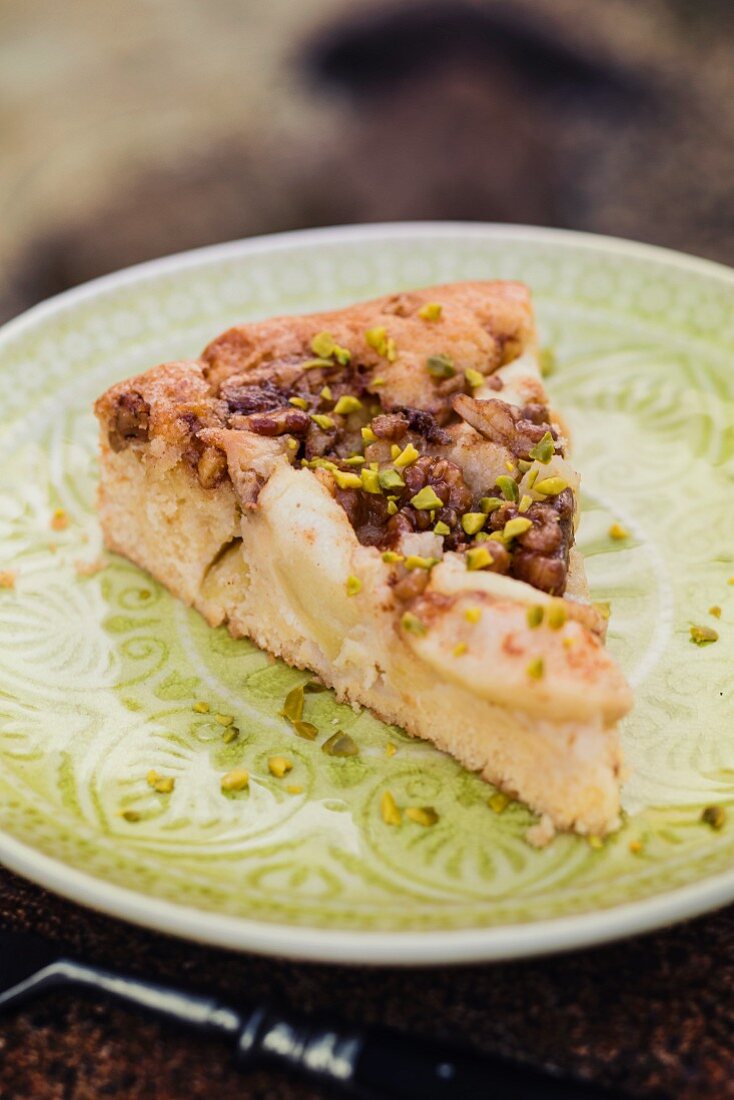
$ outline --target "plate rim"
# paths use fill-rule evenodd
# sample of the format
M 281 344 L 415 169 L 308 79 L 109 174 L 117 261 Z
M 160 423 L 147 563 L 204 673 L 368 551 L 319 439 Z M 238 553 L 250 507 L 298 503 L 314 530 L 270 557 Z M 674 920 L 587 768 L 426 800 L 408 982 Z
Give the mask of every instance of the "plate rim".
M 334 964 L 387 965 L 403 967 L 497 961 L 533 957 L 588 947 L 659 929 L 720 907 L 734 900 L 734 868 L 644 899 L 567 916 L 494 926 L 430 931 L 387 931 L 327 929 L 238 917 L 174 902 L 111 883 L 52 857 L 0 830 L 0 861 L 12 871 L 73 902 L 152 930 L 204 944 L 294 960 Z M 403 240 L 450 237 L 531 240 L 546 244 L 567 245 L 661 263 L 734 285 L 734 269 L 720 263 L 659 246 L 600 234 L 514 224 L 455 221 L 400 221 L 312 228 L 257 236 L 188 250 L 137 264 L 97 278 L 41 302 L 6 322 L 0 329 L 0 347 L 47 318 L 94 297 L 140 281 L 248 255 L 255 255 L 325 241 L 350 243 L 388 236 Z

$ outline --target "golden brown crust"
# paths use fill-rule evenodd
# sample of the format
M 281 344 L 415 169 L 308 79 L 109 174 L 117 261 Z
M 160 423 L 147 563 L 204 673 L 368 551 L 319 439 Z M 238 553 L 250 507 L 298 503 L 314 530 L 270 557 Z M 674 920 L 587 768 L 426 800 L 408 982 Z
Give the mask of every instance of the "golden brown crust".
M 215 390 L 231 376 L 252 369 L 272 360 L 300 354 L 307 349 L 313 336 L 324 330 L 330 331 L 337 342 L 349 347 L 360 361 L 371 367 L 379 367 L 384 378 L 397 369 L 403 354 L 421 357 L 435 353 L 438 335 L 464 364 L 464 353 L 473 361 L 465 364 L 486 372 L 488 362 L 495 368 L 519 354 L 533 339 L 534 328 L 529 294 L 526 287 L 519 283 L 497 281 L 474 281 L 437 286 L 383 297 L 338 310 L 293 317 L 285 316 L 233 327 L 209 344 L 202 355 L 206 377 Z M 388 371 L 384 360 L 365 340 L 366 330 L 383 325 L 395 340 L 398 358 Z M 428 323 L 418 316 L 421 306 L 440 300 L 443 306 L 441 319 Z

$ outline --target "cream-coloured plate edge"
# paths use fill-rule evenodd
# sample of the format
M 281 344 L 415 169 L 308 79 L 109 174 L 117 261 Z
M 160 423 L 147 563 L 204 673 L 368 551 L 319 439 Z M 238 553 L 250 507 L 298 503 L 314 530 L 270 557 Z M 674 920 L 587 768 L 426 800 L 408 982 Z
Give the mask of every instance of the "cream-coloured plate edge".
M 119 693 L 130 730 L 100 743 L 94 710 L 69 710 L 70 733 L 91 738 L 84 767 L 53 723 L 55 660 L 50 656 L 44 689 L 31 685 L 47 725 L 34 729 L 26 714 L 0 709 L 6 807 L 1 816 L 0 857 L 7 866 L 74 900 L 160 930 L 229 947 L 312 960 L 406 965 L 517 957 L 588 945 L 651 929 L 734 899 L 730 832 L 712 833 L 699 823 L 701 805 L 732 798 L 734 744 L 699 739 L 694 769 L 657 736 L 625 737 L 635 770 L 626 795 L 630 821 L 602 855 L 578 839 L 560 838 L 544 856 L 521 848 L 526 810 L 490 817 L 483 785 L 425 746 L 400 742 L 406 785 L 425 781 L 434 793 L 454 788 L 460 798 L 443 813 L 446 858 L 427 857 L 425 839 L 377 835 L 370 810 L 374 790 L 395 779 L 376 755 L 388 733 L 368 715 L 355 719 L 365 747 L 364 774 L 311 775 L 312 760 L 302 760 L 322 830 L 340 835 L 330 820 L 353 818 L 349 841 L 370 849 L 362 867 L 350 851 L 318 867 L 328 889 L 314 902 L 295 854 L 284 881 L 281 841 L 276 884 L 263 890 L 263 919 L 250 919 L 241 892 L 205 880 L 200 865 L 210 851 L 181 809 L 148 809 L 137 778 L 119 778 L 139 748 L 145 726 L 147 755 L 178 749 L 183 789 L 188 764 L 224 760 L 208 734 L 182 727 L 151 747 L 147 718 L 149 700 L 166 703 L 163 725 L 189 720 L 192 691 L 246 710 L 267 741 L 280 733 L 272 710 L 295 672 L 269 672 L 260 653 L 211 633 L 136 571 L 120 562 L 95 578 L 67 580 L 60 622 L 74 617 L 98 627 L 108 649 L 83 652 L 104 707 Z M 543 338 L 557 350 L 560 367 L 550 386 L 560 406 L 572 412 L 587 492 L 582 538 L 597 596 L 612 595 L 612 644 L 638 690 L 638 714 L 655 716 L 658 701 L 670 708 L 670 684 L 650 703 L 661 667 L 669 680 L 697 660 L 703 721 L 719 732 L 714 685 L 731 689 L 722 665 L 730 649 L 726 607 L 720 647 L 688 647 L 685 600 L 702 621 L 724 573 L 734 571 L 725 538 L 707 561 L 692 561 L 683 593 L 648 500 L 653 488 L 623 456 L 625 433 L 642 423 L 644 460 L 652 471 L 662 446 L 668 480 L 684 486 L 687 474 L 667 451 L 682 426 L 674 414 L 684 392 L 686 416 L 696 435 L 691 485 L 701 485 L 701 469 L 710 470 L 708 513 L 731 470 L 727 378 L 721 367 L 734 343 L 728 309 L 734 273 L 718 265 L 646 246 L 594 236 L 521 227 L 418 223 L 315 230 L 228 244 L 141 265 L 69 292 L 9 323 L 0 334 L 0 357 L 18 346 L 45 381 L 55 373 L 73 393 L 34 449 L 30 467 L 20 451 L 1 464 L 0 499 L 12 508 L 19 476 L 48 460 L 50 489 L 45 499 L 24 499 L 35 524 L 13 515 L 0 536 L 21 538 L 30 580 L 19 582 L 18 603 L 0 602 L 0 636 L 10 625 L 29 653 L 40 653 L 33 623 L 34 600 L 41 600 L 53 625 L 56 570 L 40 543 L 38 518 L 51 503 L 79 507 L 70 531 L 58 535 L 60 556 L 95 542 L 86 454 L 93 444 L 85 378 L 77 384 L 76 363 L 86 357 L 89 390 L 151 364 L 200 305 L 205 338 L 225 326 L 210 323 L 212 298 L 223 320 L 325 305 L 399 287 L 463 277 L 517 277 L 529 282 L 536 295 Z M 0 430 L 0 448 L 17 447 L 30 414 L 43 424 L 45 406 L 58 406 L 58 390 L 33 380 L 26 399 L 20 382 L 8 399 L 21 402 Z M 251 840 L 233 835 L 231 821 L 212 824 L 220 837 L 212 850 L 226 869 Z M 291 810 L 264 784 L 258 790 L 275 838 Z M 119 826 L 110 806 L 141 806 L 147 836 Z M 611 477 L 591 444 L 608 422 L 616 466 Z M 634 536 L 623 554 L 604 539 L 610 518 L 624 521 Z M 488 867 L 480 849 L 465 842 L 479 824 L 501 862 Z M 225 665 L 244 661 L 250 686 L 240 701 Z M 164 677 L 145 663 L 158 638 L 168 638 Z M 393 872 L 409 853 L 417 868 L 407 894 Z M 188 862 L 178 864 L 166 827 L 189 839 Z M 136 674 L 109 680 L 109 661 L 121 654 Z M 33 797 L 44 782 L 53 805 L 47 822 Z M 364 882 L 364 888 L 334 881 L 337 865 Z M 691 539 L 706 528 L 694 508 L 686 514 Z M 665 321 L 682 315 L 671 344 L 664 345 Z M 627 851 L 629 838 L 644 841 L 642 862 Z M 319 695 L 322 719 L 343 711 Z M 7 684 L 25 683 L 19 656 Z M 618 495 L 615 483 L 637 474 L 632 490 Z M 79 640 L 72 631 L 58 636 L 70 653 Z M 599 386 L 600 370 L 625 384 Z M 143 321 L 143 300 L 154 304 Z

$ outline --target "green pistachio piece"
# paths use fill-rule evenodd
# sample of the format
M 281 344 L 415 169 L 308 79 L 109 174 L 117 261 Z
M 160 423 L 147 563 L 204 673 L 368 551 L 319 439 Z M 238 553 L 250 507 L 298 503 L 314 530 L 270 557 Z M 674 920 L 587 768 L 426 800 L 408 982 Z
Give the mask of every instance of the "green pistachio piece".
M 326 741 L 321 745 L 321 750 L 328 755 L 339 757 L 351 757 L 359 755 L 359 748 L 350 735 L 344 731 L 338 730 Z
M 462 515 L 461 520 L 462 527 L 465 533 L 470 536 L 476 535 L 483 527 L 487 519 L 487 514 L 483 512 L 467 512 Z
M 564 479 L 560 477 L 550 477 L 540 481 L 536 481 L 534 485 L 534 490 L 545 495 L 557 495 L 564 491 L 568 486 L 568 482 Z
M 548 430 L 536 445 L 529 452 L 530 457 L 544 464 L 548 464 L 550 460 L 555 452 L 555 444 L 551 434 Z
M 426 486 L 411 498 L 410 502 L 417 510 L 429 510 L 443 507 L 443 502 L 438 496 L 432 486 Z
M 338 415 L 348 415 L 352 413 L 360 411 L 363 407 L 362 403 L 357 397 L 349 395 L 341 395 L 334 406 L 333 412 Z
M 397 470 L 391 467 L 387 467 L 379 472 L 379 483 L 384 490 L 393 490 L 405 487 L 405 482 Z
M 432 377 L 440 380 L 454 377 L 456 373 L 456 369 L 450 357 L 443 355 L 433 355 L 428 358 L 426 362 L 426 368 L 428 372 Z
M 418 316 L 423 320 L 430 321 L 436 321 L 440 319 L 442 311 L 442 304 L 434 302 L 430 302 L 423 305 L 418 312 Z
M 514 538 L 528 531 L 533 525 L 532 520 L 522 517 L 516 517 L 507 521 L 503 529 L 503 537 L 507 540 Z
M 519 491 L 517 483 L 509 475 L 500 475 L 495 482 L 502 493 L 506 501 L 519 502 Z

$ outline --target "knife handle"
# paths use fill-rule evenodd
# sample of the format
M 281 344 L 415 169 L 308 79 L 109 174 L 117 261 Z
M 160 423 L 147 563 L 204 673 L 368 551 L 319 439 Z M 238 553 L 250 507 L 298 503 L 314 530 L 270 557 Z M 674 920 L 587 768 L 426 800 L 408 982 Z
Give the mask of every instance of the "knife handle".
M 439 1043 L 423 1043 L 383 1030 L 346 1032 L 330 1026 L 284 1018 L 262 1009 L 254 1012 L 240 1034 L 238 1053 L 240 1059 L 249 1064 L 258 1059 L 290 1068 L 323 1084 L 336 1085 L 353 1096 L 383 1100 L 472 1100 L 476 1097 L 491 1100 L 601 1100 L 611 1094 L 590 1084 L 537 1071 L 495 1058 L 473 1056 L 453 1051 Z

